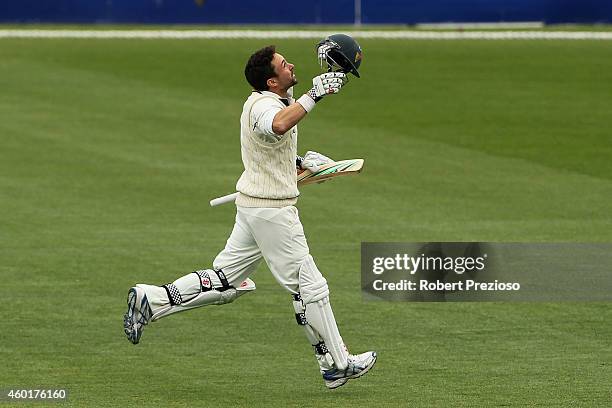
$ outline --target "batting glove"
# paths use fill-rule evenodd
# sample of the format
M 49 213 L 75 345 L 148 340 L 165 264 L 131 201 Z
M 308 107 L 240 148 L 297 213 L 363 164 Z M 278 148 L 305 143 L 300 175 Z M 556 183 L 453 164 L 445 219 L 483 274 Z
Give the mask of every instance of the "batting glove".
M 329 72 L 317 76 L 313 78 L 313 87 L 308 93 L 311 98 L 316 101 L 320 100 L 325 95 L 338 93 L 342 87 L 348 80 L 346 74 L 341 72 Z
M 324 42 L 318 46 L 317 49 L 317 54 L 319 62 L 321 69 L 323 69 L 325 64 L 327 63 L 327 55 L 329 51 L 333 48 L 335 48 L 328 42 Z
M 314 173 L 318 171 L 323 166 L 334 161 L 332 159 L 317 152 L 312 151 L 308 151 L 303 158 L 301 162 L 301 168 L 305 170 L 309 170 Z

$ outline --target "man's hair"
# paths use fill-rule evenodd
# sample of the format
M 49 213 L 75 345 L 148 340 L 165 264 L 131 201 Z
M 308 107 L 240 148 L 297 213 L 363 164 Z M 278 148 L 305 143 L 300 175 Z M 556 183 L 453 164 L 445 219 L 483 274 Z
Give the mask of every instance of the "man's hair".
M 245 67 L 245 76 L 250 85 L 257 91 L 264 91 L 268 90 L 267 80 L 277 75 L 276 74 L 271 63 L 275 52 L 275 45 L 270 45 L 255 52 L 249 59 Z

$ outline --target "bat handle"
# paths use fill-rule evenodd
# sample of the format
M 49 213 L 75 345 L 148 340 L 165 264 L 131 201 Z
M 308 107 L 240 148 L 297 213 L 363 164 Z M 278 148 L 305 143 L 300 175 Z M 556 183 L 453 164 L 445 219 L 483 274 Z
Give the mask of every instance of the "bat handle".
M 216 198 L 210 201 L 210 204 L 212 207 L 220 205 L 231 202 L 234 202 L 237 197 L 239 193 L 237 192 L 231 194 Z

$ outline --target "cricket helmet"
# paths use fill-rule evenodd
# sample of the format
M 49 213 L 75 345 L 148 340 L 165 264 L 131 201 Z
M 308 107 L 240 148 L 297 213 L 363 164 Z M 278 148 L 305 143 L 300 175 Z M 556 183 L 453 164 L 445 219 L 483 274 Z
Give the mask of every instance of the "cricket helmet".
M 317 48 L 321 62 L 326 61 L 330 71 L 337 70 L 347 73 L 352 73 L 357 77 L 361 77 L 358 71 L 362 58 L 362 50 L 358 43 L 351 37 L 345 34 L 335 34 L 327 37 L 317 44 Z

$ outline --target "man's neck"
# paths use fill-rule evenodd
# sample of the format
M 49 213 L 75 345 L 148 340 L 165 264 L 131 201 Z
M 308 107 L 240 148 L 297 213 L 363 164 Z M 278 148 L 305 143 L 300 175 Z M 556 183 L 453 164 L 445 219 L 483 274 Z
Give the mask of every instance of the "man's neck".
M 289 96 L 287 90 L 281 91 L 283 90 L 274 89 L 276 90 L 269 89 L 269 93 L 270 92 L 277 94 L 280 98 L 288 98 Z

